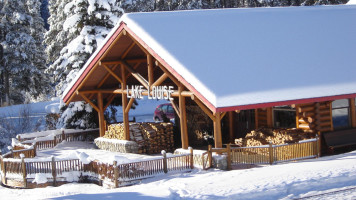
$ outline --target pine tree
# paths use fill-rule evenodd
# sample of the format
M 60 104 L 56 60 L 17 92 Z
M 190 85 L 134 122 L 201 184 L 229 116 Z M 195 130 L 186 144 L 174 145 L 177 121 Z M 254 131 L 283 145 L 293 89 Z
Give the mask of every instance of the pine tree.
M 2 85 L 1 90 L 2 97 L 8 104 L 10 100 L 16 103 L 22 103 L 26 101 L 38 100 L 40 95 L 46 92 L 46 78 L 43 74 L 45 59 L 45 57 L 42 57 L 43 53 L 42 44 L 42 35 L 44 32 L 42 19 L 39 16 L 39 0 L 20 0 L 16 1 L 8 0 L 4 0 L 1 12 L 1 22 L 2 38 L 1 43 L 3 47 L 4 53 L 2 64 L 0 69 Z
M 52 16 L 49 18 L 50 30 L 46 35 L 47 53 L 51 64 L 48 68 L 46 72 L 53 76 L 54 84 L 56 88 L 56 95 L 60 96 L 66 88 L 68 84 L 72 81 L 88 59 L 108 33 L 116 24 L 123 13 L 120 3 L 114 0 L 92 0 L 56 1 L 51 0 L 49 9 Z M 60 126 L 64 126 L 70 128 L 75 128 L 92 127 L 96 126 L 92 120 L 97 113 L 92 109 L 87 109 L 89 105 L 84 104 L 84 102 L 77 102 L 69 105 L 61 110 Z M 83 118 L 77 116 L 88 116 Z

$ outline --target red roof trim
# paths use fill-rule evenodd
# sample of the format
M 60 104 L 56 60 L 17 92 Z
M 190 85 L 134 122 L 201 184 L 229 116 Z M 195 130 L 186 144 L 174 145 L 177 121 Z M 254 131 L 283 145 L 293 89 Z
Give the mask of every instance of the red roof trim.
M 66 103 L 68 102 L 70 98 L 77 89 L 82 82 L 92 69 L 95 65 L 100 59 L 102 55 L 106 52 L 112 43 L 120 33 L 123 29 L 125 25 L 124 23 L 121 23 L 119 27 L 115 32 L 105 44 L 97 54 L 92 60 L 89 64 L 76 82 L 65 96 L 63 99 L 64 103 Z
M 253 104 L 240 106 L 224 107 L 216 108 L 217 112 L 225 112 L 239 110 L 245 110 L 250 109 L 263 108 L 277 106 L 285 105 L 298 104 L 308 103 L 319 102 L 336 100 L 341 99 L 355 98 L 356 96 L 356 94 L 345 94 L 343 95 L 339 95 L 323 97 L 310 98 L 306 99 L 292 100 L 285 101 L 273 102 L 257 104 Z

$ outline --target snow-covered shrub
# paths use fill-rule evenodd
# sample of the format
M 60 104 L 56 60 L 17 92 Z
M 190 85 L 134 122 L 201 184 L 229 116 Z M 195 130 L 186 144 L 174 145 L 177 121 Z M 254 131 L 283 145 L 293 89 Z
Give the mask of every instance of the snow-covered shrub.
M 67 105 L 69 106 L 62 104 L 60 107 L 60 114 L 61 116 L 58 121 L 57 128 L 79 129 L 97 128 L 98 126 L 98 117 L 97 113 L 90 105 L 83 102 L 74 102 Z
M 56 113 L 48 113 L 47 115 L 46 113 L 45 119 L 46 123 L 46 127 L 48 130 L 52 130 L 56 129 L 58 121 L 60 117 L 60 114 Z

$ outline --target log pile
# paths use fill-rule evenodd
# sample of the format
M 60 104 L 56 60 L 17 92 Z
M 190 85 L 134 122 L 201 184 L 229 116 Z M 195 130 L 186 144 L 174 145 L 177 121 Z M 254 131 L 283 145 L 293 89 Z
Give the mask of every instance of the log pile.
M 157 154 L 164 150 L 169 151 L 167 152 L 172 152 L 174 148 L 173 129 L 173 123 L 130 123 L 129 129 L 130 131 L 130 140 L 135 142 L 139 145 L 138 153 L 143 154 Z M 109 125 L 107 130 L 103 138 L 113 139 L 117 139 L 122 140 L 124 139 L 124 134 L 123 123 L 117 124 Z
M 268 145 L 270 141 L 273 145 L 277 145 L 291 143 L 296 143 L 302 140 L 311 139 L 311 138 L 315 138 L 315 134 L 314 133 L 309 131 L 305 131 L 301 129 L 281 129 L 263 128 L 259 128 L 261 129 L 254 130 L 249 133 L 244 137 L 246 138 L 241 138 L 235 139 L 235 144 L 239 146 L 244 146 L 248 147 L 251 146 L 255 146 Z

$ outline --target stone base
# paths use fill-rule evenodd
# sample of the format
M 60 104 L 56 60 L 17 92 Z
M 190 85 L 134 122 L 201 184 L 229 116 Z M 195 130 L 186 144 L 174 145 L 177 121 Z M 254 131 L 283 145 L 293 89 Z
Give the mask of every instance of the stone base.
M 120 140 L 114 139 L 110 139 L 99 137 L 94 140 L 94 142 L 99 149 L 115 152 L 126 153 L 138 153 L 138 150 L 139 148 L 137 143 L 133 141 Z

